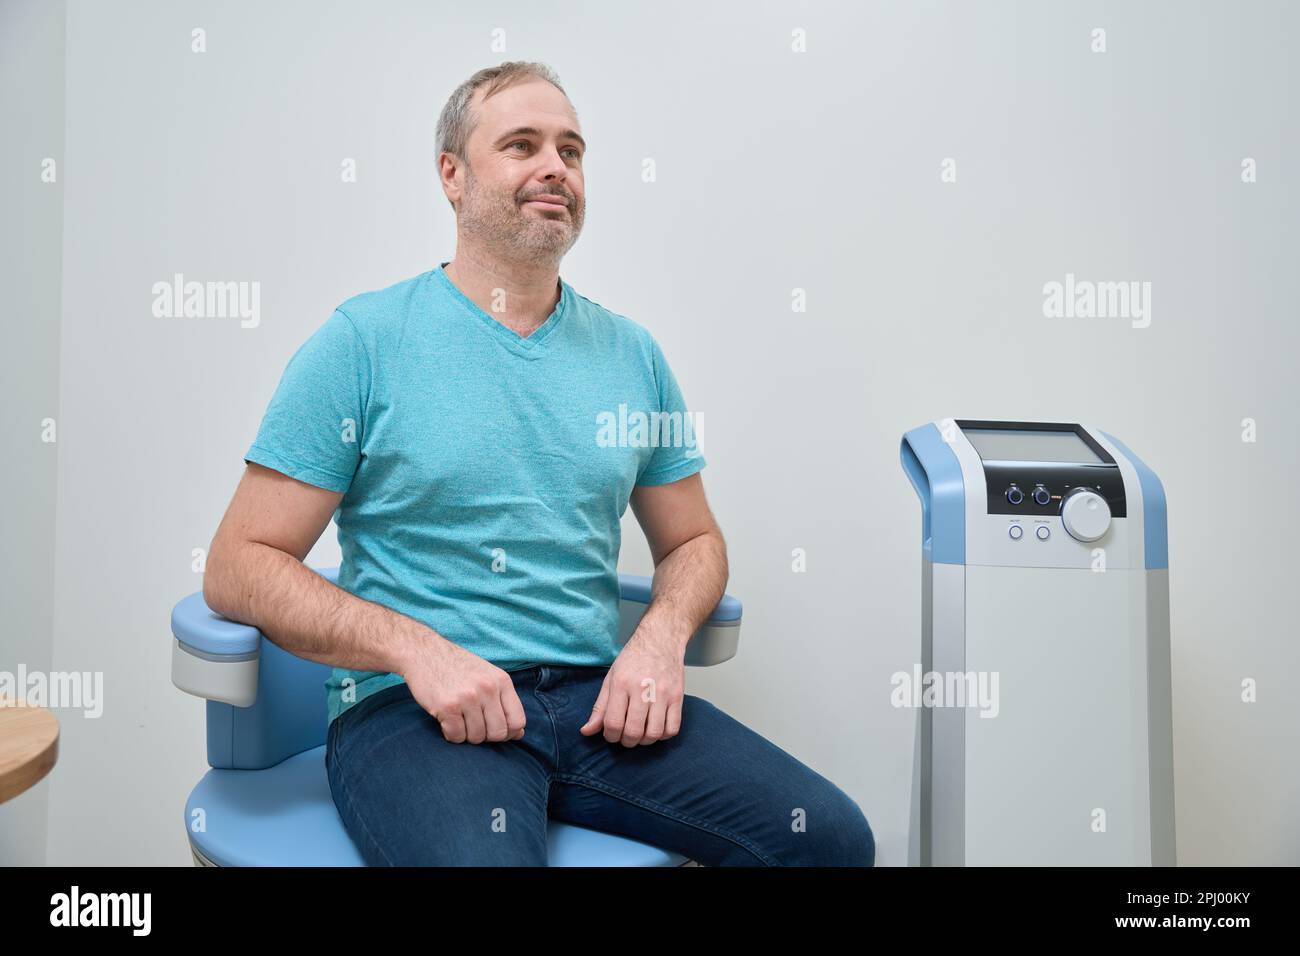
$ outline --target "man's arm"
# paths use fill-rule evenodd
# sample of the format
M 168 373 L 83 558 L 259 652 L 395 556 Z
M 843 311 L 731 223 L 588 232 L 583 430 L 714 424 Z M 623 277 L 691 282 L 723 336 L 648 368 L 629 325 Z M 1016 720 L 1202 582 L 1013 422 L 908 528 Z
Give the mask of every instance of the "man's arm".
M 707 505 L 700 473 L 660 486 L 635 486 L 629 502 L 645 533 L 655 562 L 651 601 L 634 632 L 607 673 L 589 719 L 579 730 L 586 736 L 602 729 L 605 740 L 628 746 L 647 745 L 678 734 L 685 692 L 684 657 L 689 639 L 714 610 L 725 591 L 729 572 L 724 538 Z
M 210 547 L 204 578 L 204 600 L 212 610 L 230 619 L 258 627 L 267 638 L 296 656 L 341 668 L 400 673 L 423 708 L 439 720 L 445 737 L 452 742 L 516 739 L 524 734 L 524 713 L 508 673 L 447 640 L 430 627 L 382 605 L 356 597 L 302 564 L 342 499 L 342 495 L 289 477 L 250 461 Z
M 683 647 L 714 610 L 724 594 L 729 575 L 729 568 L 724 537 L 707 503 L 701 476 L 698 472 L 681 480 L 663 485 L 634 487 L 630 500 L 631 507 L 646 536 L 655 566 L 652 584 L 652 599 L 637 629 L 679 640 Z
M 258 627 L 272 642 L 299 657 L 338 667 L 398 673 L 414 641 L 435 637 L 428 628 L 383 606 L 353 596 L 305 566 L 302 561 L 322 534 L 343 495 L 311 485 L 250 462 L 210 546 L 204 578 L 203 597 L 210 608 L 229 619 Z

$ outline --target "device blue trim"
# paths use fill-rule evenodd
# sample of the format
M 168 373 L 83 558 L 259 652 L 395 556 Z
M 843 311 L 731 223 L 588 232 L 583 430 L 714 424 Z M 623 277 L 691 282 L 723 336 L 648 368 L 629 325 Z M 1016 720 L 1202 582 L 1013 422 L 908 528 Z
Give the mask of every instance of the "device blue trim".
M 965 563 L 965 490 L 959 459 L 933 422 L 907 431 L 901 441 L 900 455 L 903 468 L 920 498 L 922 509 L 922 550 L 927 559 L 937 563 L 961 565 Z
M 1149 569 L 1168 569 L 1167 532 L 1167 506 L 1165 492 L 1158 476 L 1122 442 L 1110 434 L 1100 430 L 1102 435 L 1129 459 L 1138 474 L 1143 500 L 1144 536 L 1144 551 L 1145 567 Z

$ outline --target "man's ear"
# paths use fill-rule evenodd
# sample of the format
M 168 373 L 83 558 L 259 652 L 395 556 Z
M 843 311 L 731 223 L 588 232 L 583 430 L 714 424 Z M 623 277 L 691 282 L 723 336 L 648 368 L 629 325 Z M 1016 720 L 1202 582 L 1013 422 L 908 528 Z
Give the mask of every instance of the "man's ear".
M 439 183 L 444 190 L 444 194 L 454 210 L 458 212 L 458 205 L 462 190 L 462 179 L 459 175 L 461 167 L 457 160 L 449 154 L 444 153 L 439 155 L 437 165 L 438 169 Z

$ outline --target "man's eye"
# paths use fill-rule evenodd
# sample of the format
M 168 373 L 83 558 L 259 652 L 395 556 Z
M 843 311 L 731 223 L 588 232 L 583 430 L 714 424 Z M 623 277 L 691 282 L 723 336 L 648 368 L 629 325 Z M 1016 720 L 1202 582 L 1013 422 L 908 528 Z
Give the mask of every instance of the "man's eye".
M 575 147 L 567 147 L 564 151 L 568 152 L 576 159 L 581 159 L 581 152 Z M 522 146 L 526 148 L 532 145 L 525 141 L 515 141 L 507 148 L 512 148 L 516 146 Z

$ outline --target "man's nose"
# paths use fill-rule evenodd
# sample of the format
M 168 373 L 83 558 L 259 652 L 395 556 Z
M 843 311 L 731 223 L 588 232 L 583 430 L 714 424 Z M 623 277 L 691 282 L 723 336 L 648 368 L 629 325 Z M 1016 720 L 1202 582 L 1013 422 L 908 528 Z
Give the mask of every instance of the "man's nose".
M 544 174 L 546 178 L 553 177 L 562 182 L 566 177 L 568 168 L 556 147 L 552 146 L 543 151 L 542 155 L 544 159 Z

